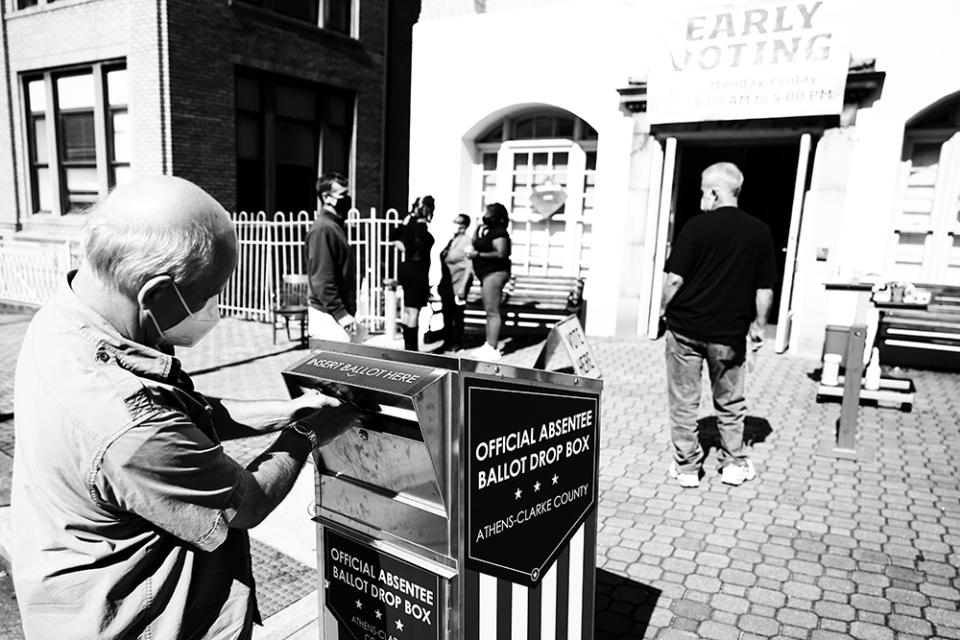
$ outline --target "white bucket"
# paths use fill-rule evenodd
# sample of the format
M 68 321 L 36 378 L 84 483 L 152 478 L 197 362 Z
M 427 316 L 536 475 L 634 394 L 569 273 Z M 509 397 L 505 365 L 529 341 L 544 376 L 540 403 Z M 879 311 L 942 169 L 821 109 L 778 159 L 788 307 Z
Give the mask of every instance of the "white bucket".
M 839 369 L 841 358 L 840 354 L 829 353 L 824 355 L 820 382 L 825 385 L 834 386 L 839 385 Z

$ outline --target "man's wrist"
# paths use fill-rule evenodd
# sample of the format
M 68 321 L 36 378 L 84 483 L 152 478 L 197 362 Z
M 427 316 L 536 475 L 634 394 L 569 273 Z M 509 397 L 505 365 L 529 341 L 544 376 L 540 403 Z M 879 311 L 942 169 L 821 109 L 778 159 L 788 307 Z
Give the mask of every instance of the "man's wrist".
M 318 448 L 320 444 L 319 436 L 313 426 L 306 422 L 301 420 L 295 420 L 287 425 L 286 430 L 290 431 L 308 440 L 311 446 L 311 450 Z

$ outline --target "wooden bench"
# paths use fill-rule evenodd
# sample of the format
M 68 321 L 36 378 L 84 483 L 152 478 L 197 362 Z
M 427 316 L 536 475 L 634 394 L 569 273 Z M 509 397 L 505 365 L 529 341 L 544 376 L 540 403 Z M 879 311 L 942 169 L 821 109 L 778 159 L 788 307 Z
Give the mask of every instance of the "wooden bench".
M 585 328 L 586 322 L 586 303 L 583 297 L 584 278 L 556 276 L 543 276 L 512 274 L 505 286 L 501 306 L 502 323 L 501 336 L 521 336 L 545 334 L 559 321 L 570 315 L 576 315 Z M 468 293 L 464 319 L 465 333 L 484 333 L 486 317 L 483 306 L 479 279 L 475 277 Z
M 960 371 L 960 288 L 931 285 L 917 285 L 932 292 L 931 300 L 926 309 L 881 309 L 876 343 L 880 351 L 881 364 L 927 369 Z

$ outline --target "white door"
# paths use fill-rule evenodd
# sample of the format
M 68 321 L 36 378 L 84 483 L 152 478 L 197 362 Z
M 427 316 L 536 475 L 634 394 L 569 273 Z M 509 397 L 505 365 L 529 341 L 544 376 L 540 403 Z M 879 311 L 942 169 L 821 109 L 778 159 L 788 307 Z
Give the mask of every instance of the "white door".
M 656 219 L 653 270 L 648 325 L 648 337 L 656 340 L 659 323 L 660 309 L 665 262 L 667 258 L 670 226 L 673 209 L 673 197 L 677 148 L 677 138 L 669 137 L 666 141 L 659 181 L 660 186 L 657 207 L 651 211 L 651 218 Z
M 589 270 L 596 181 L 596 151 L 573 141 L 536 139 L 504 142 L 495 153 L 483 153 L 480 190 L 481 206 L 498 201 L 507 206 L 511 219 L 512 261 L 517 272 L 535 275 L 585 276 Z
M 945 142 L 914 140 L 908 149 L 910 158 L 901 164 L 900 185 L 891 249 L 888 254 L 888 277 L 893 280 L 954 286 L 960 286 L 960 131 Z
M 801 136 L 790 221 L 782 288 L 780 296 L 780 306 L 777 312 L 777 328 L 775 340 L 775 350 L 778 354 L 786 351 L 789 341 L 791 317 L 791 299 L 796 267 L 796 257 L 804 200 L 807 187 L 806 181 L 811 144 L 811 136 L 808 132 Z

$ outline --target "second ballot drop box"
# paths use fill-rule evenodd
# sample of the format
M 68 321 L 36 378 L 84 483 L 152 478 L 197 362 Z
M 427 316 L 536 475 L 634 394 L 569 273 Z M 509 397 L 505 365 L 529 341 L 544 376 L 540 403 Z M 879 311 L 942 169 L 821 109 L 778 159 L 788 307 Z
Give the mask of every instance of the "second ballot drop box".
M 315 453 L 321 639 L 326 640 L 384 640 L 593 638 L 597 491 L 601 381 L 564 374 L 367 346 L 326 343 L 282 373 L 293 396 L 312 388 L 338 394 L 367 409 L 371 416 L 363 428 L 352 429 Z

